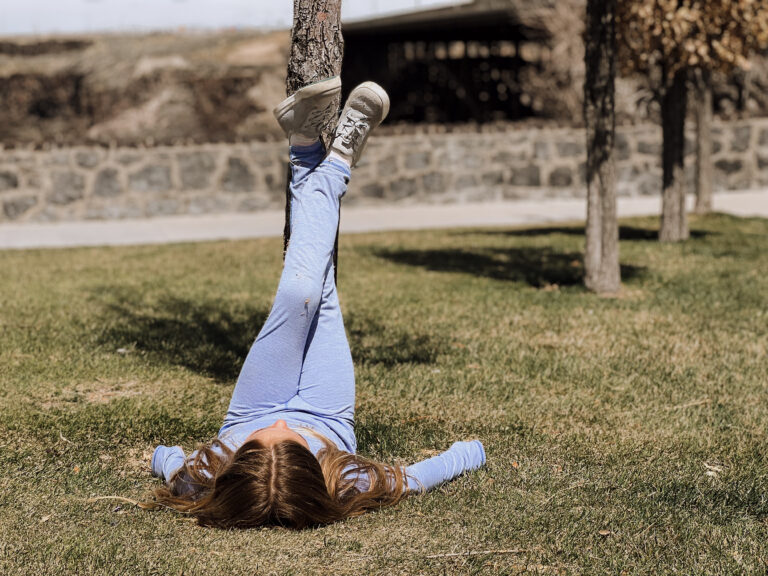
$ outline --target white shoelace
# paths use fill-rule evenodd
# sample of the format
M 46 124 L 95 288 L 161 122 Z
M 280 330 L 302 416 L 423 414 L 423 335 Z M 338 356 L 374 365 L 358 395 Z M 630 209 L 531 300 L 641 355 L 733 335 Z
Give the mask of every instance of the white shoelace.
M 351 114 L 347 114 L 346 120 L 339 128 L 337 135 L 345 146 L 351 149 L 359 145 L 359 144 L 371 126 L 363 119 L 356 119 Z

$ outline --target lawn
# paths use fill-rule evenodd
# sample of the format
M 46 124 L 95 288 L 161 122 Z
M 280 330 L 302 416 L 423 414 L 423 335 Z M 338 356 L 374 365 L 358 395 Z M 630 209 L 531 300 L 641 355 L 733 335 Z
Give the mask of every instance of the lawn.
M 655 242 L 656 219 L 623 220 L 621 248 L 624 288 L 619 298 L 600 298 L 581 288 L 583 231 L 576 227 L 458 230 L 356 235 L 341 238 L 339 285 L 358 381 L 357 430 L 360 452 L 387 462 L 409 463 L 446 448 L 456 439 L 481 438 L 487 448 L 488 466 L 395 507 L 337 524 L 301 532 L 270 529 L 231 532 L 197 527 L 192 520 L 168 511 L 146 512 L 107 495 L 139 500 L 155 485 L 147 463 L 155 444 L 181 444 L 187 451 L 219 429 L 241 363 L 269 308 L 281 266 L 280 239 L 144 247 L 0 252 L 0 574 L 19 574 L 518 574 L 765 574 L 768 559 L 768 220 L 713 216 L 692 220 L 692 240 L 674 246 Z

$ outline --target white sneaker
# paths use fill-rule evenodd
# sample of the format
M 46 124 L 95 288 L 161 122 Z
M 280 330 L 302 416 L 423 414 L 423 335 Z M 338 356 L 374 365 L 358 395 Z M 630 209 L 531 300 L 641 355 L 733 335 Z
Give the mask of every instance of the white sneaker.
M 330 149 L 347 159 L 352 167 L 358 162 L 366 143 L 369 133 L 384 120 L 388 113 L 390 104 L 389 98 L 385 90 L 377 84 L 369 81 L 359 85 L 350 93 L 334 133 L 334 138 Z
M 317 139 L 325 126 L 335 115 L 338 108 L 338 102 L 337 98 L 341 91 L 341 80 L 339 76 L 335 76 L 303 87 L 280 103 L 273 112 L 282 129 L 289 138 L 294 134 L 309 140 Z

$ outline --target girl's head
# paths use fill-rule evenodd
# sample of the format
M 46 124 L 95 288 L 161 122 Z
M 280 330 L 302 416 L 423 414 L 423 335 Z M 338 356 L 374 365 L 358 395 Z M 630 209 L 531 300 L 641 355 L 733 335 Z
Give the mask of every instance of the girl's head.
M 405 494 L 405 477 L 401 468 L 384 465 L 341 451 L 325 438 L 320 437 L 325 445 L 316 458 L 305 445 L 294 439 L 259 438 L 257 431 L 235 453 L 217 439 L 202 448 L 175 474 L 168 485 L 155 489 L 153 502 L 144 503 L 147 508 L 169 507 L 196 517 L 201 525 L 225 528 L 247 528 L 270 525 L 299 529 L 314 525 L 327 524 L 377 508 L 397 503 Z

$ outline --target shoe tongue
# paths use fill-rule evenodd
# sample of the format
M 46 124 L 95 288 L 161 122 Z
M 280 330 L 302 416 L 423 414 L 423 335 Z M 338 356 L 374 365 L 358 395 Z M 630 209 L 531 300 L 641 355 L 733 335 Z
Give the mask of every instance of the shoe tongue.
M 350 109 L 347 113 L 347 116 L 352 119 L 356 121 L 358 121 L 362 120 L 366 118 L 365 114 L 359 111 L 354 109 Z

